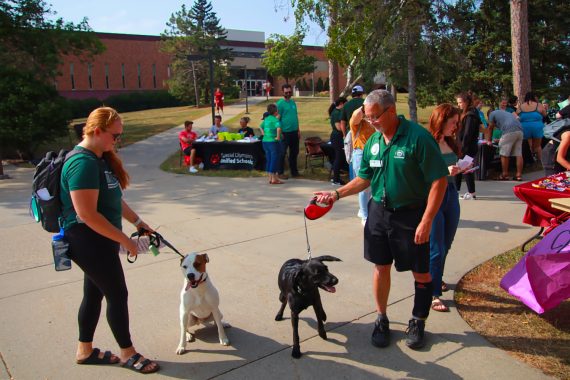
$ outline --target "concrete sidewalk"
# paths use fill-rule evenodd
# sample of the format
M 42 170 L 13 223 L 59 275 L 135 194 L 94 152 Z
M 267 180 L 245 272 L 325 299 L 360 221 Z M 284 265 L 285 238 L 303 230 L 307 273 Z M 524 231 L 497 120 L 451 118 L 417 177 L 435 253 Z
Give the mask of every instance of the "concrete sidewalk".
M 162 370 L 151 378 L 210 379 L 371 378 L 482 379 L 544 379 L 545 375 L 512 358 L 476 334 L 461 318 L 452 304 L 451 313 L 431 313 L 427 326 L 427 347 L 418 351 L 408 350 L 403 341 L 413 301 L 413 281 L 410 273 L 393 273 L 389 314 L 394 331 L 392 344 L 386 349 L 373 348 L 369 342 L 375 316 L 371 289 L 372 267 L 362 257 L 362 227 L 357 216 L 357 197 L 342 199 L 326 217 L 307 223 L 313 255 L 331 254 L 344 260 L 328 266 L 340 280 L 336 294 L 322 294 L 323 303 L 328 316 L 328 342 L 318 338 L 313 310 L 307 310 L 301 316 L 300 330 L 302 358 L 296 361 L 290 357 L 292 333 L 289 321 L 275 322 L 274 318 L 279 306 L 276 279 L 281 264 L 291 257 L 305 258 L 307 251 L 302 211 L 314 190 L 331 188 L 330 184 L 300 179 L 290 180 L 283 186 L 267 186 L 265 178 L 219 178 L 163 173 L 157 167 L 167 156 L 178 149 L 176 136 L 181 126 L 146 140 L 126 147 L 120 153 L 130 173 L 133 185 L 125 192 L 125 199 L 144 219 L 179 249 L 186 252 L 208 252 L 210 259 L 208 271 L 221 296 L 221 308 L 225 318 L 233 327 L 227 331 L 232 346 L 219 346 L 216 330 L 210 326 L 198 328 L 195 342 L 187 344 L 189 351 L 181 357 L 175 354 L 179 333 L 178 310 L 180 289 L 183 283 L 178 256 L 166 250 L 158 256 L 141 255 L 135 264 L 123 263 L 127 279 L 133 343 L 141 353 L 160 362 Z M 8 167 L 4 170 L 14 179 L 0 182 L 0 234 L 4 247 L 0 254 L 0 351 L 3 362 L 0 366 L 0 378 L 31 379 L 126 379 L 140 376 L 117 366 L 81 366 L 74 364 L 77 335 L 77 311 L 82 295 L 82 272 L 75 267 L 71 271 L 54 272 L 51 257 L 50 236 L 28 216 L 28 204 L 32 170 Z M 477 182 L 478 201 L 463 201 L 460 226 L 446 266 L 445 281 L 454 285 L 465 272 L 482 262 L 521 243 L 534 233 L 535 229 L 521 223 L 525 207 L 512 193 L 513 182 Z M 95 338 L 95 346 L 118 351 L 103 312 Z M 243 111 L 243 105 L 226 106 L 226 119 Z M 198 128 L 210 127 L 208 116 L 195 121 Z M 453 294 L 448 292 L 443 297 L 450 305 Z

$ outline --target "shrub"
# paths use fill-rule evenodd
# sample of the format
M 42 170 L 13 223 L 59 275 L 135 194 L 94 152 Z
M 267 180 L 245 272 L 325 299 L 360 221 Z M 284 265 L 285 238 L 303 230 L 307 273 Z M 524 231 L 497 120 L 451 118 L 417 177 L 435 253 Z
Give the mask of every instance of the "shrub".
M 86 117 L 94 109 L 100 106 L 107 106 L 115 108 L 119 113 L 126 112 L 157 108 L 174 107 L 188 104 L 180 101 L 170 94 L 165 90 L 158 91 L 142 91 L 132 92 L 111 96 L 102 101 L 92 98 L 80 100 L 68 100 L 72 110 L 73 118 L 79 118 Z

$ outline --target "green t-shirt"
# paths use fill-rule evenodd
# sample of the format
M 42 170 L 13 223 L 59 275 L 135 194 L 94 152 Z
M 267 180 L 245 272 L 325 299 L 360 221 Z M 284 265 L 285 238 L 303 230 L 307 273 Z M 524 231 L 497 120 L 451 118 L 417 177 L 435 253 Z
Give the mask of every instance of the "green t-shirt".
M 260 126 L 264 133 L 262 140 L 264 142 L 277 142 L 276 138 L 277 136 L 277 129 L 281 127 L 280 121 L 273 115 L 268 115 L 262 122 Z
M 287 101 L 284 99 L 279 99 L 276 104 L 280 117 L 281 127 L 283 132 L 296 132 L 299 128 L 299 124 L 297 108 L 295 101 L 291 99 Z
M 84 223 L 79 218 L 73 207 L 70 192 L 75 190 L 90 189 L 99 189 L 97 207 L 97 211 L 116 227 L 122 229 L 122 192 L 119 181 L 114 175 L 104 160 L 98 158 L 91 152 L 77 145 L 74 149 L 83 151 L 86 153 L 77 154 L 69 158 L 65 163 L 62 169 L 61 178 L 60 198 L 62 202 L 64 219 L 63 224 L 64 230 L 68 230 L 72 226 L 78 223 Z
M 386 144 L 381 134 L 377 132 L 370 137 L 365 146 L 360 170 L 358 176 L 364 179 L 370 180 L 370 184 L 372 196 L 376 202 L 381 202 L 385 194 L 387 201 L 387 207 L 396 208 L 427 202 L 427 198 L 433 181 L 448 175 L 448 168 L 444 161 L 439 147 L 432 135 L 420 125 L 407 120 L 403 116 L 399 116 L 400 124 L 390 144 Z
M 353 112 L 363 105 L 364 101 L 364 98 L 360 97 L 361 98 L 353 98 L 345 104 L 343 108 L 342 109 L 342 113 L 341 120 L 347 121 L 347 125 L 353 113 Z
M 343 133 L 342 132 L 336 129 L 335 123 L 340 122 L 341 120 L 342 110 L 340 109 L 335 108 L 332 112 L 330 116 L 330 122 L 332 129 L 333 133 L 341 135 Z

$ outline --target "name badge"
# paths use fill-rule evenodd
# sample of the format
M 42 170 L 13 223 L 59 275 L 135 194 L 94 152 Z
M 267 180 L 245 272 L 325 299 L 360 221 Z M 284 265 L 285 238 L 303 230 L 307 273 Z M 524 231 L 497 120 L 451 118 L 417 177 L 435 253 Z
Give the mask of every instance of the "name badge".
M 370 160 L 370 167 L 376 167 L 381 168 L 383 164 L 382 160 Z

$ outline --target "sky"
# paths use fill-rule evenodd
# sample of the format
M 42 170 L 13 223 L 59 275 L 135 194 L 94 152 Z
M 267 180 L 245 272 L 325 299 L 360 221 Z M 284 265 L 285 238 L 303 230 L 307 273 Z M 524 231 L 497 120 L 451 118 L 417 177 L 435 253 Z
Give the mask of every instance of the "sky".
M 166 23 L 172 14 L 180 10 L 183 3 L 189 9 L 195 0 L 184 1 L 180 0 L 80 0 L 45 0 L 57 14 L 54 18 L 62 18 L 66 21 L 77 23 L 87 16 L 90 27 L 97 32 L 155 35 L 162 33 L 166 28 Z M 265 32 L 266 39 L 272 34 L 292 35 L 295 27 L 295 21 L 293 11 L 290 5 L 290 0 L 210 0 L 214 10 L 220 20 L 221 26 L 228 29 L 238 29 Z M 316 24 L 311 24 L 304 41 L 304 45 L 312 45 L 323 46 L 326 40 L 326 34 Z

